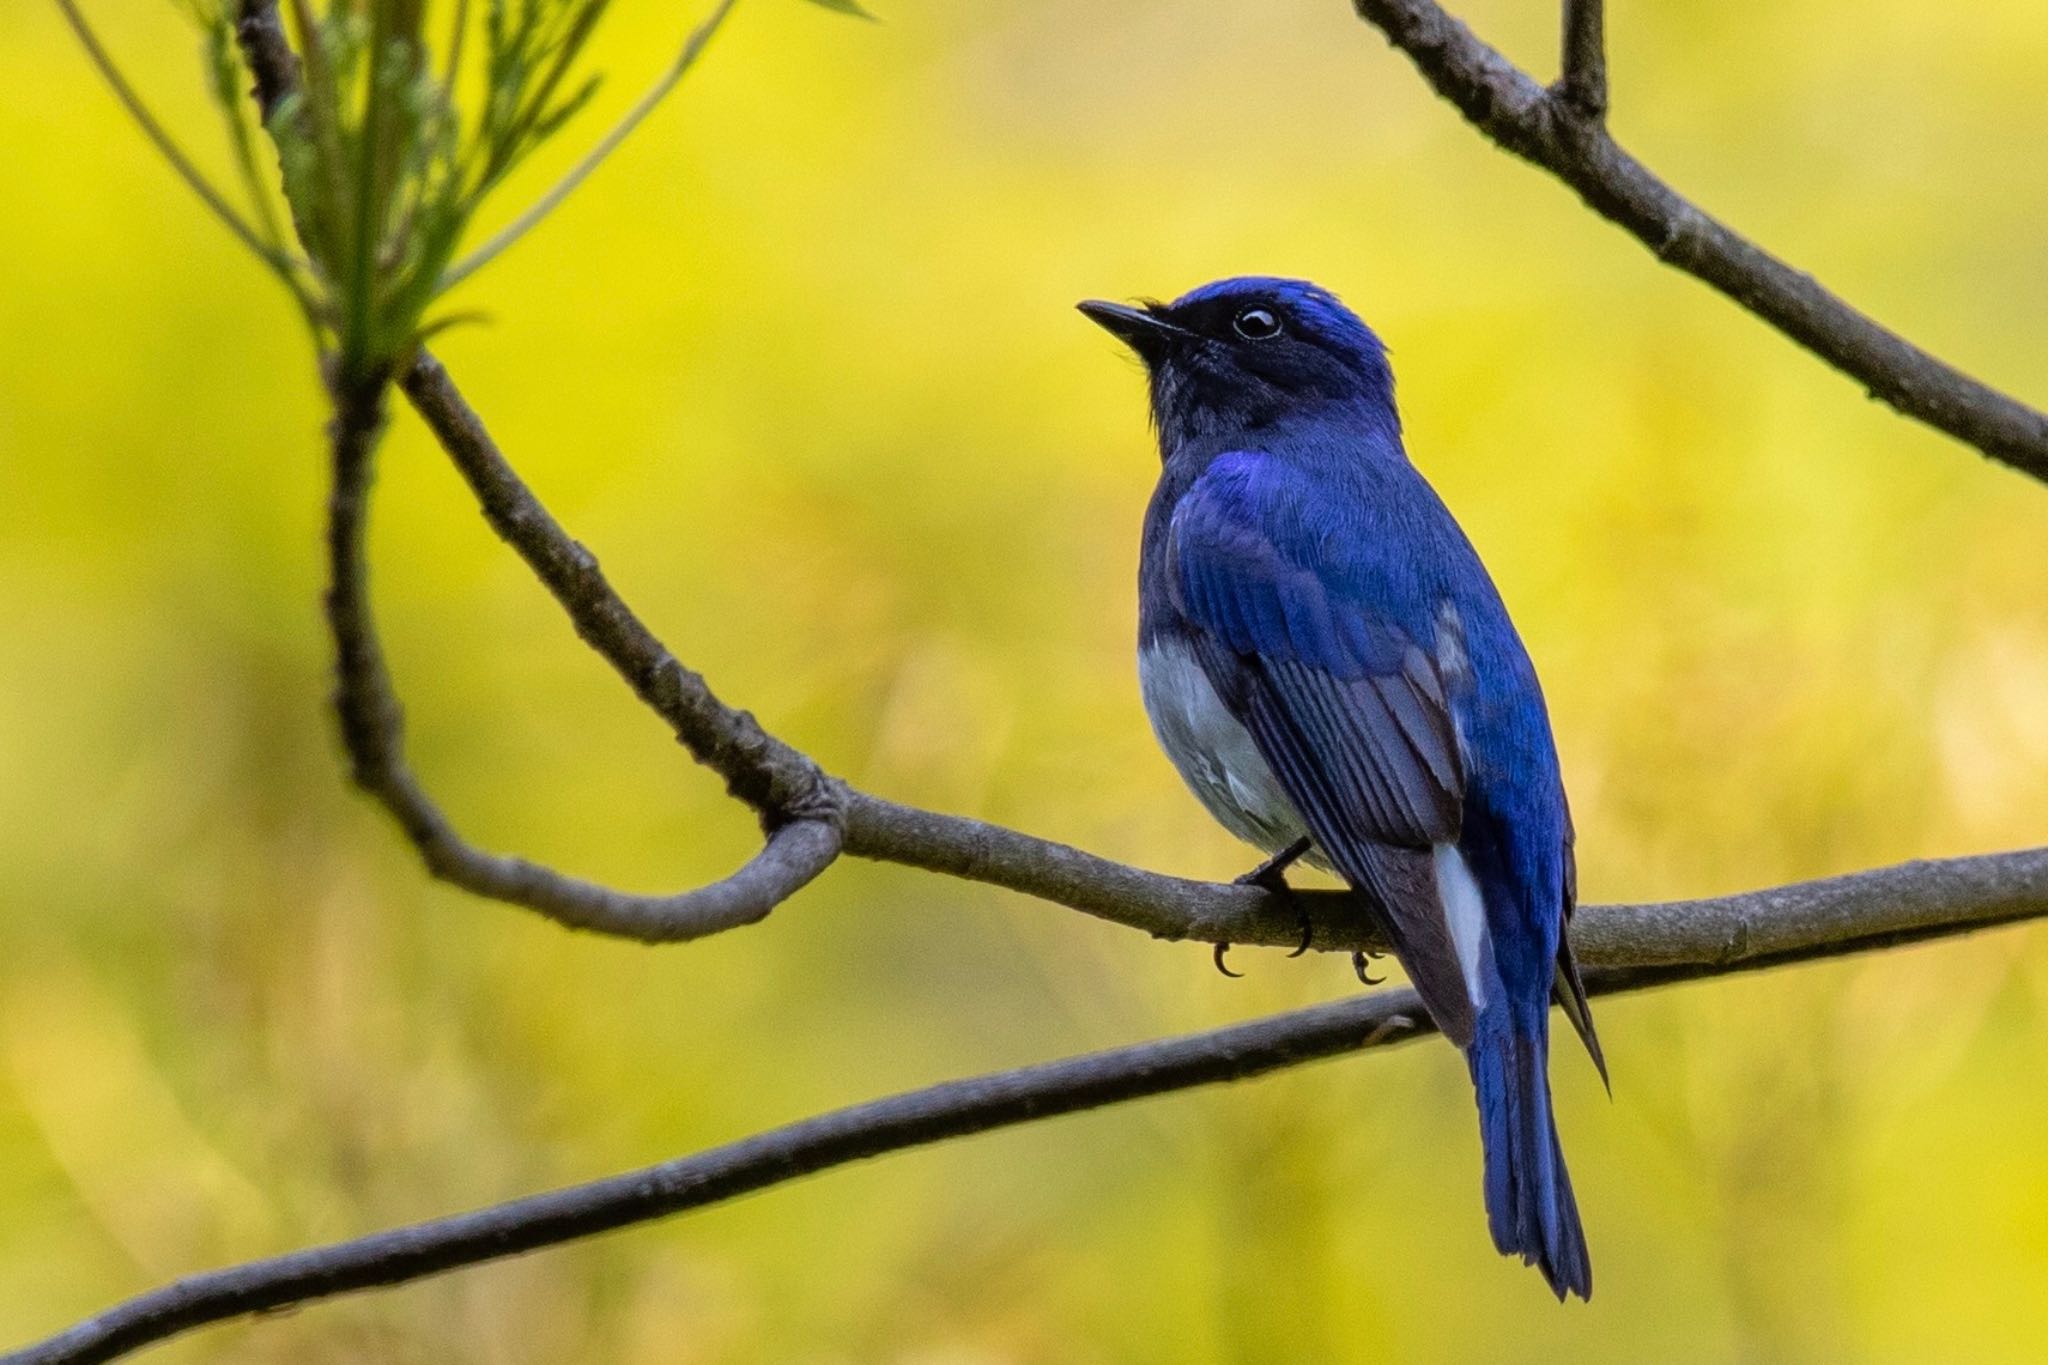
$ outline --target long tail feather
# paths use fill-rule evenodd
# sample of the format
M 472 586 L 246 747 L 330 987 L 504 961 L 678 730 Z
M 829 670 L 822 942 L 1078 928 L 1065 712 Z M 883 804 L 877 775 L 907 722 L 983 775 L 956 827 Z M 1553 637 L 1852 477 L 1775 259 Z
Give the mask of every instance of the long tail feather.
M 1491 1232 L 1498 1250 L 1538 1266 L 1560 1301 L 1569 1293 L 1590 1298 L 1591 1270 L 1585 1237 L 1554 1124 L 1546 1071 L 1547 1017 L 1540 1014 L 1530 1021 L 1516 1021 L 1503 1002 L 1483 1012 L 1467 1055 L 1477 1096 L 1485 1158 L 1484 1192 Z

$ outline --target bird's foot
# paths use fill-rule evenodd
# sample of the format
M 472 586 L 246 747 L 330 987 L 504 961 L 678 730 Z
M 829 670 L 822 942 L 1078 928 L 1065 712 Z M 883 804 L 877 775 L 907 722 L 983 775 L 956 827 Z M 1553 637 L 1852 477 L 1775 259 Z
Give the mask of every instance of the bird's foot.
M 1234 884 L 1259 887 L 1276 896 L 1292 898 L 1292 891 L 1285 878 L 1286 869 L 1304 855 L 1312 845 L 1309 837 L 1303 835 L 1248 872 L 1234 879 Z M 1305 909 L 1296 902 L 1295 906 L 1301 937 L 1298 945 L 1288 956 L 1298 957 L 1307 951 L 1312 942 L 1314 927 Z M 1219 972 L 1228 977 L 1239 978 L 1244 974 L 1232 970 L 1226 965 L 1225 957 L 1231 945 L 1225 941 L 1214 945 L 1213 962 Z
M 1235 878 L 1235 884 L 1257 886 L 1277 894 L 1286 894 L 1290 889 L 1285 879 L 1285 871 L 1306 853 L 1313 844 L 1308 836 L 1301 836 L 1250 871 Z
M 1372 986 L 1385 983 L 1386 977 L 1375 977 L 1369 974 L 1368 960 L 1376 960 L 1382 955 L 1378 953 L 1354 952 L 1352 956 L 1352 963 L 1356 976 L 1363 985 Z
M 1286 881 L 1285 871 L 1311 848 L 1311 840 L 1303 835 L 1250 871 L 1234 879 L 1235 884 L 1259 887 L 1276 896 L 1292 899 L 1292 889 Z M 1313 943 L 1314 925 L 1305 908 L 1297 901 L 1293 901 L 1300 933 L 1299 944 L 1287 955 L 1294 958 L 1303 955 Z M 1221 970 L 1220 955 L 1217 963 Z

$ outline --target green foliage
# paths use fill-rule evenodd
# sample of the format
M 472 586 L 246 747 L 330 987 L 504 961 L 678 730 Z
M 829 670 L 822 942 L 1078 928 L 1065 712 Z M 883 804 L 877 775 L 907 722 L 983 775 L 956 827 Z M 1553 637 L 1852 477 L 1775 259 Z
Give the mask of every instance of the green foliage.
M 480 23 L 472 23 L 470 0 L 454 0 L 438 63 L 429 43 L 431 0 L 324 0 L 287 0 L 297 79 L 265 117 L 297 245 L 287 240 L 272 180 L 263 170 L 243 88 L 251 76 L 237 38 L 237 18 L 256 8 L 246 0 L 173 0 L 201 31 L 205 87 L 222 114 L 238 176 L 255 213 L 253 224 L 212 184 L 148 108 L 100 42 L 75 0 L 54 0 L 89 56 L 140 129 L 213 214 L 278 276 L 300 306 L 317 350 L 337 355 L 344 373 L 370 375 L 390 370 L 420 339 L 469 315 L 426 316 L 438 298 L 544 220 L 662 102 L 695 62 L 737 2 L 722 0 L 686 35 L 675 59 L 619 121 L 549 190 L 464 260 L 456 256 L 480 208 L 509 175 L 588 106 L 602 79 L 578 66 L 612 0 L 486 0 Z M 857 0 L 810 0 L 824 9 L 871 20 Z M 482 56 L 469 61 L 468 43 L 480 26 Z M 471 108 L 457 94 L 467 84 L 480 90 Z
M 532 152 L 561 130 L 597 88 L 597 76 L 570 77 L 609 0 L 490 0 L 482 26 L 482 98 L 470 117 L 456 103 L 467 9 L 459 7 L 450 26 L 446 61 L 437 68 L 428 47 L 425 0 L 333 0 L 324 14 L 315 14 L 311 0 L 294 0 L 290 11 L 302 60 L 302 85 L 273 110 L 267 126 L 278 147 L 285 191 L 319 291 L 318 321 L 336 341 L 345 368 L 387 366 L 415 341 L 470 221 L 493 190 Z
M 589 44 L 612 0 L 488 0 L 474 18 L 468 0 L 454 0 L 439 58 L 431 46 L 430 0 L 319 0 L 290 0 L 286 10 L 300 67 L 298 86 L 270 110 L 265 126 L 273 142 L 297 249 L 288 243 L 256 147 L 243 90 L 248 81 L 227 0 L 178 0 L 200 29 L 207 88 L 222 111 L 239 176 L 257 214 L 252 227 L 203 183 L 194 184 L 238 234 L 270 264 L 298 300 L 320 349 L 337 353 L 344 373 L 371 374 L 390 368 L 425 335 L 460 319 L 427 316 L 441 295 L 540 221 L 651 112 L 695 60 L 735 3 L 721 0 L 686 38 L 676 60 L 626 117 L 549 192 L 467 260 L 456 260 L 468 229 L 487 200 L 528 157 L 569 125 L 600 88 L 601 76 L 581 68 Z M 870 18 L 854 0 L 812 0 L 830 10 Z M 108 76 L 131 105 L 137 104 L 109 62 Z M 84 20 L 60 0 L 91 47 Z

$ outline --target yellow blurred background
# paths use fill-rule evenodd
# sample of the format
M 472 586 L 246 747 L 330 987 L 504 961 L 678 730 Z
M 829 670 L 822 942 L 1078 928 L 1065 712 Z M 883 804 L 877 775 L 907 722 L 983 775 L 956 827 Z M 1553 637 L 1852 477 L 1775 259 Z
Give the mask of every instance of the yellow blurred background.
M 1250 271 L 1308 274 L 1342 292 L 1392 344 L 1413 451 L 1487 555 L 1548 683 L 1592 902 L 1683 896 L 2041 840 L 2048 781 L 2048 491 L 1890 413 L 1483 141 L 1338 0 L 878 1 L 884 24 L 851 23 L 794 0 L 748 0 L 676 100 L 551 223 L 456 297 L 492 316 L 439 348 L 525 474 L 680 655 L 832 769 L 883 794 L 1002 821 L 1165 871 L 1221 877 L 1248 864 L 1157 756 L 1135 693 L 1133 580 L 1139 515 L 1155 469 L 1136 369 L 1070 305 Z M 1242 1018 L 1355 990 L 1343 960 L 1241 951 L 1226 982 L 1199 946 L 1167 946 L 1017 896 L 891 868 L 844 863 L 757 929 L 663 950 L 592 939 L 431 884 L 381 814 L 346 790 L 325 707 L 328 660 L 317 614 L 322 402 L 286 299 L 191 202 L 113 105 L 49 4 L 0 8 L 0 1342 L 18 1342 L 177 1274 L 607 1173 L 916 1084 Z M 1593 1304 L 1563 1308 L 1487 1243 L 1468 1082 L 1438 1043 L 913 1152 L 602 1241 L 199 1336 L 160 1352 L 164 1362 L 549 1362 L 2034 1361 L 2048 1330 L 2048 934 L 2028 930 L 1601 1003 L 1614 1100 L 1569 1047 L 1558 1052 L 1559 1112 L 1598 1267 Z M 1946 358 L 2036 401 L 2048 400 L 2047 16 L 2025 0 L 1938 12 L 1901 0 L 1621 5 L 1610 19 L 1617 133 L 1685 191 Z M 750 848 L 751 824 L 573 636 L 403 411 L 378 492 L 375 584 L 422 771 L 474 838 L 639 889 L 718 875 Z M 171 123 L 226 177 L 192 33 L 169 4 L 100 2 L 109 44 Z M 636 0 L 608 21 L 600 103 L 498 201 L 504 217 L 665 62 L 685 16 Z M 1550 5 L 1471 0 L 1463 17 L 1535 72 L 1552 69 Z

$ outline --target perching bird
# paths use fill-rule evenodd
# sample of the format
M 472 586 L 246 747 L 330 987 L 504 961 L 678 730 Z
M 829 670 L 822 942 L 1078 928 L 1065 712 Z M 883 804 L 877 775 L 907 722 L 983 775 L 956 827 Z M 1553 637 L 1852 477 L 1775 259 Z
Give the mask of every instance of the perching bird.
M 1558 1000 L 1606 1077 L 1584 992 L 1564 931 L 1575 901 L 1573 833 L 1544 701 L 1532 666 L 1493 583 L 1460 527 L 1405 454 L 1386 350 L 1371 330 L 1330 293 L 1305 281 L 1242 277 L 1206 285 L 1169 304 L 1081 303 L 1080 311 L 1128 344 L 1146 363 L 1163 468 L 1145 520 L 1141 557 L 1139 668 L 1144 703 L 1161 744 L 1195 795 L 1229 831 L 1275 856 L 1253 876 L 1272 884 L 1294 855 L 1334 870 L 1377 905 L 1389 941 L 1441 1031 L 1464 1051 L 1476 1089 L 1485 1159 L 1484 1197 L 1496 1247 L 1539 1266 L 1556 1295 L 1590 1296 L 1591 1272 L 1582 1227 L 1555 1129 L 1547 1073 L 1549 1003 Z

